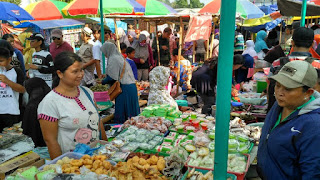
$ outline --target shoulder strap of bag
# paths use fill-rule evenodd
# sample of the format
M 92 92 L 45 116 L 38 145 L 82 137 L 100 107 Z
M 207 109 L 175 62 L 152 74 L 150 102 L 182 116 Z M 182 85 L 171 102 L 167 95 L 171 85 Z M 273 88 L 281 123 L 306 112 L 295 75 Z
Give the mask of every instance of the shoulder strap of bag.
M 126 65 L 126 59 L 124 59 L 124 63 L 122 71 L 120 76 L 119 81 L 121 80 L 124 74 Z
M 102 123 L 100 121 L 101 119 L 97 108 L 92 98 L 88 92 L 84 87 L 80 86 L 80 87 L 84 92 L 95 108 L 98 114 L 99 118 L 99 129 L 100 127 L 100 123 Z M 100 132 L 99 134 L 101 135 L 99 135 L 100 141 L 102 138 L 101 132 L 102 134 L 101 130 L 100 128 Z
M 219 42 L 212 50 L 212 52 L 219 46 Z

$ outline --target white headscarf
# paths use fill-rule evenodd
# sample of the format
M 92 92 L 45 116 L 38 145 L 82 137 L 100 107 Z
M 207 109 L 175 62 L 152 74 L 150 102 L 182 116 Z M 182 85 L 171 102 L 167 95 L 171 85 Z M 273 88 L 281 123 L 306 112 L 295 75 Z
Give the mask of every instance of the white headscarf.
M 140 34 L 139 39 L 134 42 L 132 46 L 135 50 L 135 58 L 144 59 L 146 61 L 147 61 L 149 57 L 149 52 L 148 45 L 146 42 L 145 46 L 141 46 L 140 43 L 145 40 L 147 40 L 146 36 L 144 34 Z
M 125 71 L 123 77 L 120 81 L 120 83 L 123 84 L 131 84 L 135 83 L 135 79 L 133 74 L 132 69 L 130 65 L 123 57 L 120 53 L 115 45 L 116 44 L 114 44 L 110 42 L 106 42 L 102 45 L 101 50 L 105 55 L 108 59 L 107 64 L 107 75 L 109 75 L 112 79 L 117 80 L 119 81 L 120 76 L 125 62 L 126 64 Z
M 118 28 L 117 32 L 118 32 L 119 39 L 120 43 L 125 43 L 127 46 L 128 48 L 130 45 L 130 43 L 126 34 L 123 28 Z
M 243 51 L 242 55 L 249 54 L 252 58 L 253 56 L 253 58 L 257 56 L 257 54 L 254 48 L 255 48 L 255 45 L 253 40 L 247 40 L 246 43 L 246 48 L 244 52 Z
M 148 44 L 152 44 L 150 42 L 150 33 L 149 32 L 144 30 L 144 31 L 141 32 L 140 35 L 143 34 L 145 35 L 147 39 L 146 39 Z
M 176 101 L 174 100 L 166 89 L 167 83 L 168 85 L 168 81 L 170 74 L 170 69 L 166 67 L 162 66 L 157 66 L 151 71 L 149 76 L 150 82 L 150 90 L 148 100 L 148 105 L 155 104 L 169 104 L 172 106 L 176 107 L 177 110 L 179 110 Z

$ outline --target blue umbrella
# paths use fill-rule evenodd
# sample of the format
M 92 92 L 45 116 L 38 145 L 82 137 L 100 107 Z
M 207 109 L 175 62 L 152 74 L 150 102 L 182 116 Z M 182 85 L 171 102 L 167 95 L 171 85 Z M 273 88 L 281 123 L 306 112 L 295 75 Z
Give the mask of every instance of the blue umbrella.
M 34 18 L 27 12 L 23 9 L 17 5 L 12 3 L 6 2 L 0 2 L 0 20 L 10 20 L 15 21 L 30 20 L 34 20 Z

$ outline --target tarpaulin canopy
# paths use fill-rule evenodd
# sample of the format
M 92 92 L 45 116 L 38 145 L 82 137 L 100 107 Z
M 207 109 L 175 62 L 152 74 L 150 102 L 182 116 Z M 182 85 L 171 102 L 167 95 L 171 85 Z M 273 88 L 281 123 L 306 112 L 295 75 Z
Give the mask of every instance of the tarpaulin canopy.
M 14 27 L 17 28 L 33 27 L 37 27 L 41 29 L 51 29 L 64 27 L 79 26 L 83 26 L 84 24 L 85 23 L 72 19 L 61 19 L 57 20 L 51 20 L 37 21 L 25 22 L 20 24 Z
M 106 25 L 109 27 L 112 32 L 115 32 L 115 29 L 114 20 L 110 18 L 104 18 L 105 24 Z M 125 32 L 127 32 L 127 23 L 121 21 L 117 21 L 117 27 L 120 28 L 124 29 Z M 100 25 L 100 18 L 89 18 L 97 22 L 99 22 Z
M 277 0 L 278 9 L 279 9 L 281 14 L 284 16 L 301 16 L 301 12 L 302 2 L 298 1 L 288 0 Z M 308 4 L 307 6 L 306 15 L 309 16 L 315 16 L 320 15 L 320 6 L 313 4 Z

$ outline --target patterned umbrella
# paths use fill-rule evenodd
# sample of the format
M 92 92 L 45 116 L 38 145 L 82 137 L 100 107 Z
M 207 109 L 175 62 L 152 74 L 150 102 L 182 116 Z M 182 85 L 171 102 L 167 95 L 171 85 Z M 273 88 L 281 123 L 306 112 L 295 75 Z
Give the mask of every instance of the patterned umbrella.
M 63 17 L 59 9 L 56 5 L 57 2 L 52 0 L 44 0 L 42 1 L 41 1 L 29 4 L 25 9 L 28 12 L 33 16 L 35 20 L 49 20 L 58 19 L 62 19 Z
M 63 18 L 83 18 L 87 17 L 85 15 L 75 16 L 71 16 L 68 14 L 66 14 L 62 13 L 62 9 L 68 5 L 68 3 L 56 0 L 48 0 L 50 1 L 57 7 L 63 16 Z
M 106 14 L 143 14 L 144 12 L 144 7 L 140 5 L 140 4 L 133 0 L 103 0 L 103 13 Z M 64 8 L 63 7 L 62 12 L 65 14 L 69 14 L 73 16 L 76 15 L 81 15 L 98 14 L 99 6 L 99 0 L 90 0 L 90 3 L 88 3 L 88 0 L 74 0 Z
M 7 20 L 16 21 L 29 20 L 33 20 L 34 18 L 27 12 L 23 9 L 17 5 L 12 3 L 6 2 L 0 2 L 0 20 Z
M 248 0 L 237 0 L 236 11 L 237 14 L 240 14 L 240 16 L 247 19 L 259 18 L 263 16 L 264 16 L 264 12 L 258 7 L 252 3 Z M 202 8 L 199 12 L 200 13 L 211 13 L 213 14 L 220 13 L 221 1 L 222 0 L 213 0 Z
M 145 15 L 165 15 L 178 13 L 172 7 L 162 2 L 155 0 L 135 0 L 139 3 L 144 7 L 145 7 Z

